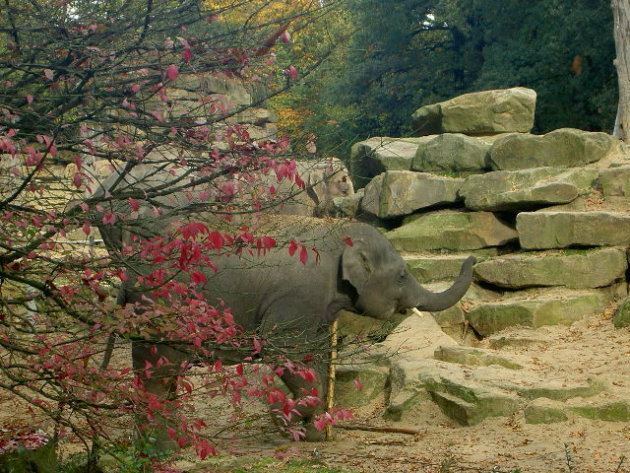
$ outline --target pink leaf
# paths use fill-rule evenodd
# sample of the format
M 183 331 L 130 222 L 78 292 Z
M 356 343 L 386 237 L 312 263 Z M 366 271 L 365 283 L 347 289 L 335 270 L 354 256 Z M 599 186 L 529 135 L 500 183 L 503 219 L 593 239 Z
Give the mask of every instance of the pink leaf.
M 80 188 L 82 184 L 82 176 L 80 172 L 78 172 L 74 174 L 72 181 L 74 186 L 78 188 Z
M 139 209 L 139 205 L 137 201 L 138 200 L 132 199 L 134 198 L 130 198 L 128 199 L 133 211 L 138 211 Z
M 363 385 L 362 384 L 359 380 L 355 379 L 354 382 L 355 386 L 358 391 L 361 391 L 363 389 Z
M 299 74 L 297 70 L 294 66 L 291 66 L 289 67 L 282 72 L 286 73 L 284 74 L 295 80 L 298 78 Z
M 156 120 L 160 122 L 164 122 L 165 121 L 163 116 L 160 112 L 156 111 L 152 111 L 151 114 Z
M 138 84 L 133 84 L 131 87 L 131 91 L 135 94 L 139 92 L 141 90 L 141 86 Z
M 115 214 L 108 210 L 104 215 L 102 219 L 103 223 L 107 225 L 114 225 L 116 221 L 116 217 Z
M 166 73 L 167 77 L 170 81 L 174 81 L 178 76 L 179 74 L 179 70 L 177 66 L 173 64 L 172 64 L 167 67 Z
M 32 103 L 34 99 L 32 95 L 26 95 L 26 100 L 27 104 L 31 104 Z

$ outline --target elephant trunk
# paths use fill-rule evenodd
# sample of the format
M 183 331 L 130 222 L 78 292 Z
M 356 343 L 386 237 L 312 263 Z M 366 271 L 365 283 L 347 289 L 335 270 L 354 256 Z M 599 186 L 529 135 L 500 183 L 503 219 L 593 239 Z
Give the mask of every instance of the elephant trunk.
M 476 261 L 476 257 L 469 256 L 463 264 L 459 275 L 453 285 L 448 289 L 442 292 L 436 293 L 429 291 L 421 286 L 419 286 L 419 294 L 415 306 L 418 310 L 435 312 L 444 310 L 456 304 L 464 295 L 467 291 L 472 281 L 472 268 Z

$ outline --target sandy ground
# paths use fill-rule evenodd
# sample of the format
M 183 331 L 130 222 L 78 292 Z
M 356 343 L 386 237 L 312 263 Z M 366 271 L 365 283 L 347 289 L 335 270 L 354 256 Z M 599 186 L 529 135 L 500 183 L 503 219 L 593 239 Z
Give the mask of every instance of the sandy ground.
M 384 406 L 383 400 L 354 411 L 355 419 L 348 424 L 364 426 L 413 430 L 416 435 L 394 432 L 375 432 L 335 428 L 336 441 L 317 443 L 292 443 L 273 430 L 265 413 L 257 419 L 244 422 L 232 432 L 223 431 L 221 426 L 233 420 L 225 406 L 205 404 L 207 400 L 199 399 L 199 408 L 213 432 L 220 432 L 218 443 L 222 453 L 218 458 L 201 461 L 191 451 L 185 451 L 177 464 L 183 471 L 234 471 L 265 457 L 278 457 L 278 471 L 282 470 L 282 458 L 317 458 L 325 465 L 354 472 L 457 472 L 462 471 L 541 472 L 580 472 L 585 473 L 630 472 L 630 423 L 595 421 L 571 415 L 567 421 L 553 424 L 528 425 L 521 414 L 487 419 L 475 426 L 463 427 L 446 417 L 434 403 L 427 399 L 405 414 L 400 422 L 385 421 L 382 417 Z M 531 345 L 505 348 L 501 352 L 528 361 L 527 369 L 545 374 L 550 379 L 582 380 L 591 377 L 603 379 L 608 387 L 607 392 L 584 401 L 630 400 L 630 328 L 614 329 L 611 320 L 611 312 L 587 318 L 568 327 L 544 327 L 536 331 L 542 341 Z M 0 390 L 0 421 L 15 419 L 19 408 L 15 401 Z M 513 330 L 510 336 L 519 336 L 519 331 Z
M 247 465 L 259 457 L 278 456 L 318 457 L 325 465 L 358 472 L 457 472 L 462 471 L 541 472 L 580 472 L 585 473 L 630 472 L 630 423 L 598 421 L 570 415 L 568 421 L 552 424 L 527 425 L 521 413 L 510 417 L 488 418 L 476 426 L 463 427 L 446 417 L 434 403 L 429 400 L 420 403 L 399 422 L 387 422 L 382 417 L 384 406 L 381 401 L 355 411 L 355 419 L 348 424 L 411 430 L 416 431 L 416 436 L 403 433 L 373 432 L 335 428 L 335 442 L 313 443 L 290 443 L 259 425 L 252 426 L 254 438 L 223 443 L 231 455 L 212 463 L 214 468 L 223 467 L 223 471 L 233 471 L 236 465 Z M 630 328 L 614 329 L 609 312 L 587 318 L 568 327 L 560 326 L 539 328 L 536 333 L 543 342 L 525 346 L 504 348 L 502 352 L 529 361 L 527 369 L 546 374 L 550 380 L 565 379 L 575 381 L 596 377 L 609 386 L 605 393 L 592 398 L 572 400 L 584 403 L 617 400 L 630 400 Z M 179 464 L 188 471 L 202 471 L 211 465 L 194 461 L 190 455 Z M 523 335 L 517 330 L 511 330 L 510 336 Z M 531 329 L 524 332 L 529 336 L 533 335 Z

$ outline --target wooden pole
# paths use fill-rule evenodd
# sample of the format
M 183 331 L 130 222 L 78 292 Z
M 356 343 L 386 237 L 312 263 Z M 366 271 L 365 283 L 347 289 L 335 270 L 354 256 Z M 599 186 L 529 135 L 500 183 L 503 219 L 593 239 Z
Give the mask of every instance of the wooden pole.
M 334 406 L 334 396 L 336 371 L 337 349 L 337 333 L 338 323 L 336 319 L 330 326 L 330 347 L 328 371 L 327 376 L 326 411 L 330 412 Z M 330 441 L 334 440 L 333 431 L 333 426 L 329 424 L 326 426 L 325 437 L 326 441 Z

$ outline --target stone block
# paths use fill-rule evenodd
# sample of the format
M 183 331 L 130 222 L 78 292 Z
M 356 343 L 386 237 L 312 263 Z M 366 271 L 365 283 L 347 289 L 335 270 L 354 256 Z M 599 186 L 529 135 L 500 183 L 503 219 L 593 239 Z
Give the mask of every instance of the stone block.
M 516 289 L 538 286 L 564 286 L 570 288 L 595 288 L 607 286 L 625 278 L 625 273 L 628 267 L 625 248 L 600 248 L 579 250 L 531 252 L 527 253 L 502 256 L 485 260 L 477 263 L 474 268 L 475 276 L 482 281 L 500 287 Z
M 489 151 L 489 159 L 491 167 L 496 170 L 511 170 L 541 167 L 578 167 L 599 161 L 607 155 L 619 141 L 604 132 L 589 132 L 575 129 L 565 128 L 552 131 L 544 135 L 520 134 L 507 134 L 496 139 Z
M 460 251 L 500 246 L 505 245 L 516 240 L 517 232 L 490 212 L 475 212 L 435 211 L 409 218 L 401 227 L 386 233 L 387 237 L 398 251 L 419 252 L 429 250 L 445 250 Z
M 435 176 L 431 174 L 408 171 L 390 171 L 381 174 L 373 179 L 365 188 L 365 194 L 361 202 L 361 208 L 365 211 L 381 218 L 385 218 L 411 214 L 417 210 L 442 205 L 455 203 L 458 199 L 458 191 L 464 179 Z
M 567 203 L 574 200 L 580 195 L 589 194 L 592 190 L 592 186 L 597 176 L 597 171 L 593 169 L 575 169 L 551 168 L 547 167 L 513 171 L 496 171 L 468 177 L 460 189 L 460 196 L 464 199 L 466 207 L 473 210 L 501 211 L 514 210 L 524 210 L 557 204 Z
M 528 132 L 533 128 L 536 97 L 536 92 L 531 89 L 518 87 L 509 89 L 490 90 L 465 94 L 440 103 L 423 106 L 412 114 L 412 126 L 416 132 L 423 135 L 442 132 L 476 134 L 489 134 L 509 132 Z

